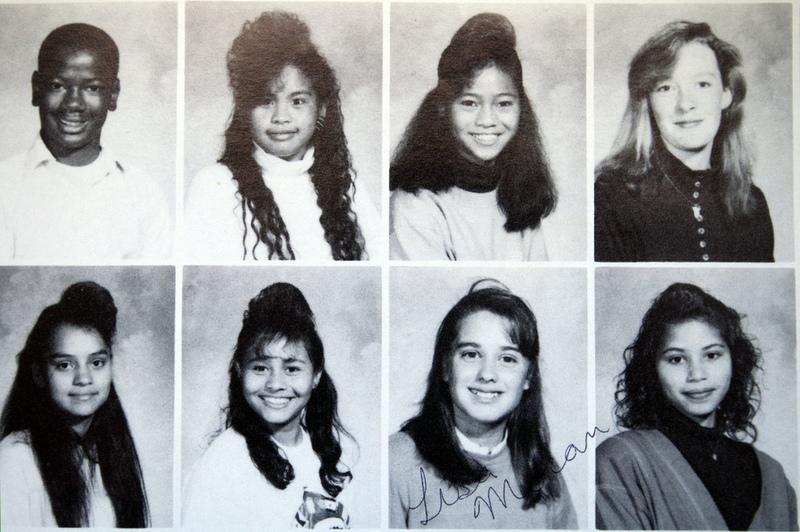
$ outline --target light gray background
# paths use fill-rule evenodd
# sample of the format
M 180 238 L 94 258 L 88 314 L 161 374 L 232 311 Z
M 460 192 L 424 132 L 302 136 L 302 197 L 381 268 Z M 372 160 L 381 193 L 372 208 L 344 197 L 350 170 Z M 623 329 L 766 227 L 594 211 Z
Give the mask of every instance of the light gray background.
M 667 23 L 677 20 L 708 23 L 717 36 L 739 48 L 742 54 L 744 76 L 747 83 L 747 94 L 744 104 L 745 113 L 744 132 L 746 141 L 755 149 L 754 182 L 766 195 L 774 227 L 776 261 L 791 261 L 794 257 L 792 122 L 792 19 L 790 3 L 772 4 L 643 5 L 601 4 L 595 5 L 595 97 L 595 155 L 597 163 L 607 156 L 617 133 L 627 101 L 627 79 L 629 63 L 640 46 Z
M 186 2 L 185 121 L 185 184 L 202 168 L 215 163 L 221 155 L 224 147 L 224 132 L 233 108 L 232 94 L 229 88 L 225 56 L 246 21 L 255 19 L 264 11 L 281 10 L 297 14 L 310 28 L 312 41 L 334 70 L 339 82 L 345 133 L 357 176 L 356 185 L 366 191 L 379 213 L 381 208 L 381 138 L 382 12 L 380 3 L 292 3 Z
M 344 426 L 355 438 L 360 448 L 360 459 L 353 471 L 352 489 L 363 495 L 354 497 L 354 506 L 350 511 L 353 526 L 359 528 L 380 527 L 381 489 L 380 457 L 381 453 L 381 271 L 375 267 L 272 267 L 268 269 L 251 267 L 189 267 L 184 269 L 183 335 L 182 470 L 184 480 L 225 420 L 221 409 L 227 406 L 228 370 L 247 303 L 266 286 L 281 281 L 292 283 L 302 291 L 316 317 L 317 328 L 325 348 L 326 368 L 335 384 L 339 397 L 339 413 Z
M 459 4 L 391 3 L 391 84 L 390 91 L 391 113 L 390 135 L 391 149 L 395 149 L 409 121 L 426 95 L 437 84 L 437 65 L 441 54 L 458 28 L 472 16 L 482 12 L 493 12 L 506 15 L 514 26 L 517 38 L 517 51 L 523 66 L 524 86 L 538 119 L 559 195 L 559 202 L 555 212 L 542 221 L 549 258 L 553 260 L 586 260 L 586 82 L 586 6 L 581 4 Z
M 151 525 L 155 527 L 172 527 L 172 504 L 174 361 L 174 267 L 1 267 L 0 272 L 0 399 L 4 403 L 16 373 L 16 359 L 38 317 L 45 307 L 57 303 L 66 287 L 76 282 L 92 280 L 110 290 L 118 309 L 116 338 L 113 347 L 113 369 L 114 383 L 127 417 L 141 463 L 151 515 Z
M 0 121 L 4 126 L 0 132 L 0 161 L 30 148 L 40 128 L 38 109 L 31 105 L 31 75 L 36 69 L 39 46 L 49 32 L 63 24 L 81 22 L 92 24 L 106 31 L 114 40 L 120 52 L 120 91 L 117 110 L 109 113 L 102 134 L 102 145 L 111 148 L 123 162 L 139 167 L 157 180 L 172 212 L 175 199 L 175 180 L 177 69 L 177 4 L 138 2 L 132 3 L 52 4 L 0 4 Z
M 597 437 L 597 443 L 618 432 L 613 415 L 616 376 L 624 369 L 623 352 L 635 339 L 643 317 L 655 297 L 674 282 L 688 282 L 698 286 L 746 317 L 742 322 L 745 333 L 754 338 L 756 347 L 761 348 L 763 371 L 756 375 L 761 388 L 762 404 L 754 422 L 758 430 L 757 446 L 779 461 L 793 486 L 798 489 L 797 448 L 795 284 L 794 271 L 790 269 L 720 268 L 647 268 L 597 268 L 596 273 L 595 293 L 596 355 L 596 425 L 604 429 L 611 428 L 611 432 Z
M 512 292 L 526 300 L 536 316 L 540 340 L 540 366 L 546 415 L 550 431 L 552 452 L 559 465 L 563 464 L 565 450 L 571 443 L 583 450 L 585 433 L 588 429 L 587 376 L 587 359 L 586 270 L 582 268 L 420 268 L 393 265 L 390 274 L 390 406 L 389 431 L 395 433 L 405 421 L 417 413 L 431 366 L 436 333 L 447 312 L 467 293 L 473 282 L 486 278 L 494 278 L 506 285 Z M 580 528 L 587 528 L 587 455 L 579 455 L 564 467 L 563 473 L 576 509 Z

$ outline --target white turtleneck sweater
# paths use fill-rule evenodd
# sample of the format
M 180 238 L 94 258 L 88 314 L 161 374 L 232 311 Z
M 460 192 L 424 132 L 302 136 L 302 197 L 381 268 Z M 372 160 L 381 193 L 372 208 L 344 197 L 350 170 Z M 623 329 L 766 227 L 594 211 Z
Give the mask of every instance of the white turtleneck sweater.
M 185 199 L 183 252 L 186 260 L 194 262 L 240 262 L 244 257 L 243 237 L 247 223 L 247 260 L 253 260 L 253 247 L 259 239 L 251 227 L 252 214 L 246 209 L 246 222 L 243 222 L 241 198 L 238 192 L 238 186 L 227 166 L 218 163 L 200 171 L 191 182 Z M 310 148 L 300 161 L 288 161 L 269 154 L 256 145 L 253 154 L 262 171 L 263 182 L 271 191 L 287 229 L 296 260 L 332 260 L 331 249 L 324 237 L 324 231 L 320 223 L 321 210 L 317 204 L 317 196 L 308 172 L 314 161 L 314 148 Z M 359 201 L 351 203 L 372 259 L 376 258 L 377 243 L 375 239 L 381 230 L 376 209 L 361 188 L 357 194 Z M 254 250 L 257 260 L 268 260 L 267 246 L 260 244 Z

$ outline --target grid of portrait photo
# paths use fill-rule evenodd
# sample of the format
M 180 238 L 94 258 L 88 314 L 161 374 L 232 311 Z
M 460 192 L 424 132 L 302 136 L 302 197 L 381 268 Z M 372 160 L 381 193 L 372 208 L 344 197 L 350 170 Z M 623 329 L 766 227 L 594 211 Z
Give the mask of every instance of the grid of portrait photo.
M 798 255 L 795 204 L 800 204 L 800 2 L 531 1 L 517 2 L 135 0 L 74 3 L 0 0 L 0 213 L 0 529 L 143 528 L 196 531 L 286 530 L 290 528 L 544 530 L 798 530 Z

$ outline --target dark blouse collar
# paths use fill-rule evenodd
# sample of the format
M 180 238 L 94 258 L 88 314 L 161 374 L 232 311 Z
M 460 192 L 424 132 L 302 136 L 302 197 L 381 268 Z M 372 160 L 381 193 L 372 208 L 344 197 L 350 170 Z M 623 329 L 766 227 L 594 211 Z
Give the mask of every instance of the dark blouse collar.
M 670 152 L 664 144 L 662 139 L 659 136 L 654 142 L 656 163 L 658 167 L 681 191 L 692 190 L 695 188 L 695 182 L 700 181 L 704 187 L 710 187 L 715 188 L 719 187 L 720 181 L 719 177 L 720 173 L 721 163 L 720 159 L 717 155 L 719 150 L 712 150 L 711 161 L 712 165 L 710 169 L 704 170 L 692 170 Z

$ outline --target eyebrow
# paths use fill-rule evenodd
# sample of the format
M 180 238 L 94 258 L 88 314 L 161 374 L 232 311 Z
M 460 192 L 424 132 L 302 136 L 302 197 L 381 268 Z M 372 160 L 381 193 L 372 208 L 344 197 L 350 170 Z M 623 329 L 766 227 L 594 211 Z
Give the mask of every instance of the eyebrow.
M 455 345 L 456 350 L 457 349 L 465 347 L 470 347 L 479 348 L 482 346 L 476 342 L 460 342 Z M 500 347 L 502 351 L 512 351 L 516 352 L 521 353 L 520 349 L 513 345 L 505 345 Z
M 277 356 L 269 355 L 257 354 L 252 357 L 248 362 L 248 363 L 256 361 L 271 360 L 277 360 L 288 363 L 294 363 L 307 364 L 309 363 L 300 358 L 293 357 L 289 357 L 285 358 Z
M 493 96 L 496 97 L 505 96 L 515 98 L 519 98 L 518 94 L 511 92 L 502 92 Z M 461 93 L 461 97 L 467 96 L 478 97 L 482 96 L 476 92 L 465 91 Z
M 723 343 L 713 343 L 708 345 L 700 349 L 702 350 L 706 350 L 719 347 L 726 349 L 729 349 L 729 347 Z M 663 350 L 662 353 L 666 353 L 672 351 L 682 352 L 686 352 L 688 350 L 678 347 L 670 347 Z
M 50 359 L 61 358 L 67 358 L 74 359 L 78 356 L 68 354 L 58 353 L 51 353 L 49 356 Z M 101 349 L 101 350 L 88 354 L 86 358 L 90 357 L 104 355 L 108 355 L 110 354 L 108 349 Z

